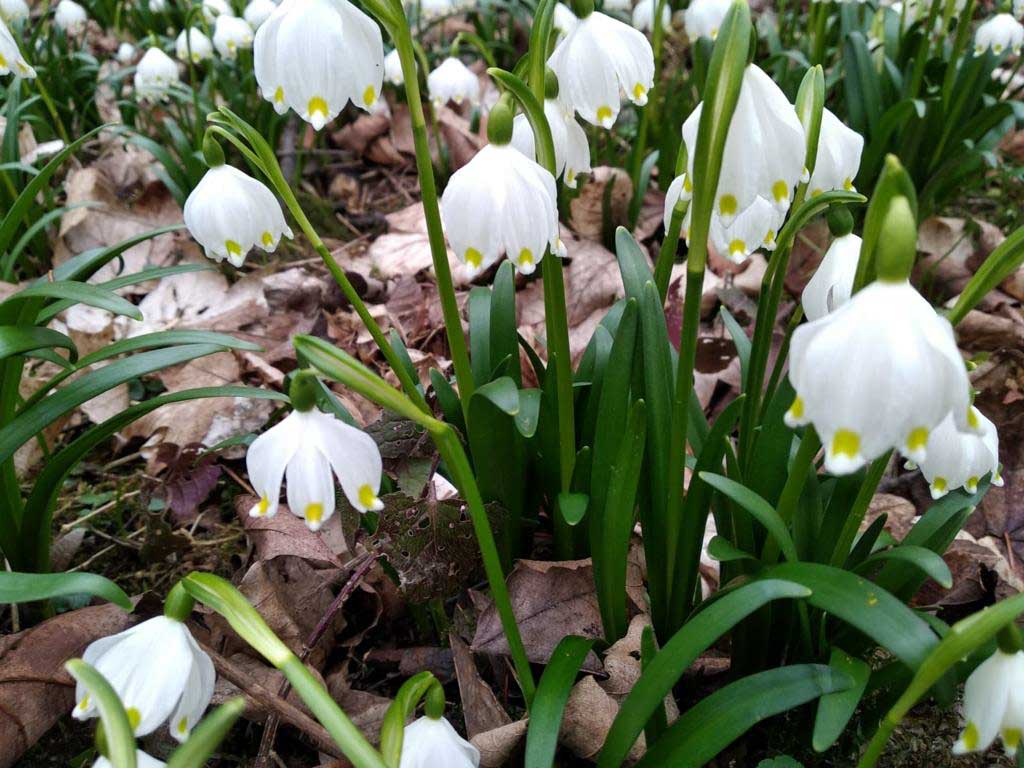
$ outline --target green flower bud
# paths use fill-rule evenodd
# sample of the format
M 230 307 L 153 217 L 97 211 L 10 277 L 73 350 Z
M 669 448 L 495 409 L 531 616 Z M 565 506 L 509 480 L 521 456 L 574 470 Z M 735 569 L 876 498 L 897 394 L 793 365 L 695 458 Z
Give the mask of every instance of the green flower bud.
M 195 604 L 194 600 L 187 592 L 182 582 L 178 582 L 172 589 L 165 600 L 164 609 L 164 615 L 169 618 L 176 620 L 183 623 L 191 614 Z
M 202 146 L 204 158 L 207 166 L 211 169 L 225 164 L 225 156 L 223 150 L 211 131 L 207 130 L 204 137 Z
M 545 100 L 552 100 L 557 98 L 559 94 L 559 85 L 557 77 L 554 72 L 550 67 L 547 67 L 545 74 Z
M 876 267 L 878 279 L 887 282 L 901 282 L 909 278 L 916 258 L 917 230 L 916 219 L 909 200 L 905 196 L 897 195 L 891 198 L 889 206 L 882 219 L 876 254 Z
M 312 410 L 316 405 L 318 391 L 316 375 L 308 371 L 299 371 L 294 375 L 289 388 L 289 396 L 292 406 L 296 411 L 305 412 Z
M 585 18 L 594 12 L 594 4 L 593 0 L 571 0 L 571 8 L 576 16 L 581 19 Z
M 512 93 L 505 92 L 490 112 L 488 119 L 487 133 L 489 142 L 495 145 L 507 145 L 511 140 L 513 129 L 513 123 L 515 115 L 515 107 Z
M 842 237 L 851 233 L 854 227 L 854 220 L 852 215 L 846 206 L 833 206 L 829 208 L 826 218 L 831 234 L 835 237 Z

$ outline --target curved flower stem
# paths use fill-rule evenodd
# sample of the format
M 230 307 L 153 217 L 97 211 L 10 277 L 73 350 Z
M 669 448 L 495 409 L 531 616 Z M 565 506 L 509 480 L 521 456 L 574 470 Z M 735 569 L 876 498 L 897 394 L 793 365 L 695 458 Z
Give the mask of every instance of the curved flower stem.
M 72 141 L 50 95 L 41 77 L 35 77 L 35 84 L 40 96 L 53 120 L 58 134 L 61 139 L 66 145 L 71 143 Z
M 674 207 L 669 225 L 659 251 L 654 274 L 655 282 L 662 304 L 666 301 L 672 269 L 677 251 L 682 224 L 690 203 L 679 200 Z M 675 167 L 675 173 L 677 177 L 686 170 L 687 158 L 686 144 L 681 142 L 677 155 Z

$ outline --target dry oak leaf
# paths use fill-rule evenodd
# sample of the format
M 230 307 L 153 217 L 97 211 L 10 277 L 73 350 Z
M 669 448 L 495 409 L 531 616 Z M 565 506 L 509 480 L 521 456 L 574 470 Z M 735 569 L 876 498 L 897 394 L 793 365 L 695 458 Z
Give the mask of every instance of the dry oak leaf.
M 528 729 L 528 720 L 520 720 L 474 736 L 470 741 L 480 752 L 480 768 L 501 768 L 513 764 L 513 756 L 525 737 Z
M 423 206 L 420 201 L 385 217 L 388 224 L 388 233 L 377 238 L 370 246 L 366 254 L 378 276 L 387 280 L 413 275 L 424 270 L 433 270 L 433 264 Z M 454 284 L 461 287 L 469 284 L 472 277 L 468 269 L 456 257 L 449 248 L 448 258 L 451 265 Z
M 254 495 L 242 494 L 233 499 L 235 511 L 253 544 L 259 560 L 268 561 L 278 557 L 290 556 L 297 557 L 315 564 L 341 569 L 343 565 L 321 536 L 309 529 L 303 519 L 291 513 L 287 506 L 281 504 L 273 517 L 251 517 L 248 512 L 258 500 Z M 338 522 L 338 516 L 334 516 L 327 523 Z
M 500 704 L 492 689 L 481 677 L 469 648 L 453 631 L 449 638 L 466 726 L 467 734 L 470 738 L 508 725 L 512 722 L 510 717 Z
M 560 734 L 560 742 L 580 758 L 587 760 L 593 760 L 601 750 L 610 728 L 619 710 L 619 704 L 590 676 L 585 676 L 573 688 L 565 708 Z M 625 764 L 632 764 L 642 756 L 646 749 L 645 739 L 642 733 L 629 753 Z

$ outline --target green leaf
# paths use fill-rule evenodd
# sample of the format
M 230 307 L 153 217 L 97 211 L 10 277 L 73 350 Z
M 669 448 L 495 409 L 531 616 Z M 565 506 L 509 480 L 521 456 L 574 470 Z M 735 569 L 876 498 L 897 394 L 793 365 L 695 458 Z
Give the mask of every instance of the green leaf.
M 510 261 L 505 259 L 497 271 L 492 287 L 490 307 L 490 356 L 495 364 L 505 359 L 510 359 L 509 374 L 518 386 L 522 386 L 522 382 L 516 316 L 514 269 Z
M 589 497 L 583 493 L 560 493 L 557 499 L 558 510 L 562 515 L 567 524 L 574 526 L 584 519 L 589 501 Z M 576 466 L 581 466 L 578 461 Z
M 631 233 L 624 227 L 616 228 L 615 236 L 616 254 L 621 275 L 627 298 L 633 298 L 640 302 L 642 298 L 645 285 L 649 282 L 653 283 L 653 276 L 648 263 L 648 257 L 639 246 Z M 664 323 L 664 313 L 661 319 Z
M 806 664 L 777 668 L 743 678 L 722 688 L 705 698 L 681 716 L 646 753 L 636 768 L 652 768 L 669 765 L 680 768 L 700 768 L 757 723 L 824 695 L 848 688 L 853 683 L 848 675 L 825 665 Z
M 867 558 L 855 569 L 859 572 L 874 564 L 885 561 L 894 560 L 907 563 L 934 580 L 945 589 L 951 588 L 953 584 L 953 578 L 949 567 L 940 555 L 927 548 L 910 545 L 904 545 L 880 551 Z
M 72 257 L 54 268 L 52 278 L 56 280 L 69 280 L 86 281 L 100 268 L 132 247 L 164 234 L 185 230 L 183 223 L 159 228 L 136 235 L 112 246 L 101 248 L 90 249 Z M 50 275 L 48 275 L 34 282 L 38 283 L 50 281 Z M 191 265 L 198 269 L 203 265 Z
M 474 380 L 477 384 L 490 382 L 491 378 L 492 364 L 490 349 L 491 292 L 487 287 L 477 286 L 470 289 L 468 308 L 471 366 Z
M 993 289 L 1009 275 L 1015 272 L 1024 262 L 1024 226 L 1016 230 L 994 249 L 975 272 L 961 293 L 956 304 L 948 316 L 951 323 L 956 325 Z
M 593 640 L 575 636 L 566 636 L 557 645 L 540 679 L 531 710 L 526 742 L 525 768 L 552 768 L 565 706 L 580 667 L 593 644 Z
M 715 536 L 709 543 L 707 551 L 712 558 L 719 562 L 730 562 L 747 559 L 752 560 L 757 560 L 754 556 L 738 548 L 729 541 L 721 536 Z
M 796 547 L 785 523 L 774 508 L 764 499 L 744 486 L 726 477 L 708 472 L 700 472 L 700 478 L 736 502 L 762 524 L 778 544 L 788 562 L 797 562 L 798 558 Z
M 700 655 L 739 622 L 774 600 L 807 598 L 811 590 L 792 582 L 767 579 L 747 583 L 720 597 L 687 621 L 654 657 L 624 701 L 607 735 L 598 760 L 598 768 L 620 768 L 645 725 L 685 671 Z
M 58 573 L 24 573 L 0 571 L 0 603 L 6 604 L 31 602 L 73 595 L 87 595 L 101 598 L 117 605 L 130 613 L 133 609 L 131 601 L 121 588 L 108 579 L 95 574 L 78 572 Z
M 133 730 L 123 704 L 109 682 L 95 669 L 81 659 L 74 658 L 67 661 L 65 667 L 72 677 L 83 686 L 94 701 L 104 728 L 107 751 L 107 756 L 113 768 L 137 768 L 137 753 Z
M 50 329 L 31 326 L 0 326 L 0 360 L 15 355 L 23 354 L 40 349 L 59 347 L 69 350 L 71 363 L 77 359 L 77 349 L 73 341 L 66 335 Z
M 64 299 L 109 311 L 115 314 L 129 317 L 136 320 L 143 320 L 141 312 L 134 304 L 114 293 L 94 285 L 73 281 L 55 281 L 34 284 L 19 291 L 0 304 L 0 310 L 9 308 L 34 298 L 47 298 Z
M 538 427 L 539 423 L 542 392 L 538 389 L 525 389 L 519 391 L 519 409 L 514 418 L 516 426 L 522 436 L 528 439 L 533 437 Z
M 740 361 L 741 371 L 741 381 L 746 381 L 746 372 L 749 366 L 752 343 L 746 333 L 723 304 L 720 311 L 723 322 L 733 341 Z
M 871 667 L 865 662 L 848 654 L 833 646 L 829 666 L 844 673 L 852 680 L 852 685 L 844 691 L 834 692 L 821 697 L 815 719 L 812 742 L 815 751 L 824 752 L 832 746 L 844 730 L 864 695 L 871 672 Z
M 178 747 L 172 754 L 167 764 L 167 768 L 201 768 L 214 753 L 245 709 L 245 697 L 239 696 L 227 701 L 204 718 L 193 731 L 185 743 Z

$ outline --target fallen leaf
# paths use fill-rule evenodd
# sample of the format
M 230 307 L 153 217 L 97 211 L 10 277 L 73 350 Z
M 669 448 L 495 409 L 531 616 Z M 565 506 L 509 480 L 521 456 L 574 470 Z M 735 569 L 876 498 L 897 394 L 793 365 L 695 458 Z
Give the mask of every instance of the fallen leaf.
M 480 768 L 502 768 L 514 763 L 513 758 L 518 748 L 525 738 L 528 728 L 528 720 L 520 720 L 474 736 L 470 741 L 480 752 Z
M 249 511 L 257 501 L 255 496 L 243 494 L 235 497 L 233 502 L 236 513 L 251 540 L 260 560 L 267 561 L 280 557 L 296 557 L 309 562 L 339 569 L 343 567 L 335 554 L 326 544 L 322 535 L 312 532 L 301 518 L 291 513 L 286 505 L 281 504 L 273 517 L 251 517 Z M 338 519 L 336 515 L 329 520 L 327 525 Z
M 583 760 L 593 760 L 602 748 L 608 732 L 619 710 L 619 704 L 590 676 L 586 676 L 573 687 L 565 709 L 560 734 L 560 742 Z M 642 733 L 630 751 L 626 761 L 627 765 L 636 762 L 646 750 L 645 739 Z
M 606 196 L 608 200 L 608 209 L 611 228 L 628 224 L 629 205 L 633 192 L 633 185 L 628 173 L 624 169 L 605 166 L 600 166 L 593 169 L 590 179 L 583 184 L 577 196 L 570 202 L 569 225 L 574 232 L 581 236 L 592 240 L 601 241 L 604 229 L 603 222 L 603 214 Z
M 511 718 L 501 706 L 492 690 L 481 677 L 469 648 L 455 633 L 449 633 L 449 640 L 460 692 L 460 699 L 465 718 L 467 734 L 471 738 L 480 734 L 500 728 L 511 723 Z

